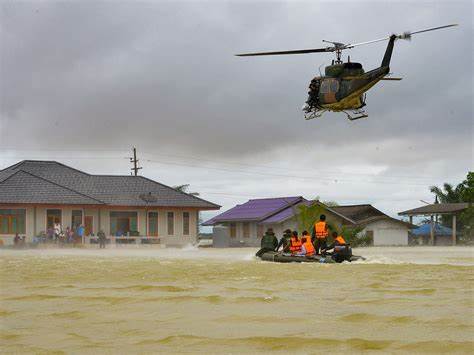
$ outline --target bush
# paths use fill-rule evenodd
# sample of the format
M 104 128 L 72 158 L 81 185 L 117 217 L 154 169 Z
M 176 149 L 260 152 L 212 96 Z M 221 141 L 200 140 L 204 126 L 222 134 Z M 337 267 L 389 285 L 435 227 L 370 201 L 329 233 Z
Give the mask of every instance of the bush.
M 373 238 L 372 236 L 365 233 L 361 233 L 362 229 L 362 228 L 355 227 L 357 228 L 350 228 L 342 227 L 342 229 L 341 233 L 347 243 L 348 243 L 353 247 L 361 247 L 372 246 L 373 244 Z

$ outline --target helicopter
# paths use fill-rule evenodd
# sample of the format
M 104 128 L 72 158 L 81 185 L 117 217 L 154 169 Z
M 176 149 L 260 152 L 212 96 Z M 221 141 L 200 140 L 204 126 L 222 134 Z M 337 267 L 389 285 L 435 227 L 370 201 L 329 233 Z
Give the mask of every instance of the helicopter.
M 387 37 L 377 39 L 359 43 L 349 44 L 324 40 L 323 42 L 332 44 L 323 48 L 317 48 L 283 51 L 244 53 L 235 55 L 240 57 L 255 56 L 288 55 L 293 54 L 321 53 L 335 52 L 336 58 L 331 65 L 325 67 L 325 75 L 316 76 L 311 81 L 309 85 L 308 99 L 303 107 L 306 120 L 318 118 L 328 111 L 337 112 L 344 112 L 351 121 L 368 117 L 368 115 L 364 109 L 366 105 L 366 92 L 381 80 L 403 80 L 400 78 L 390 77 L 390 62 L 395 41 L 400 39 L 409 40 L 415 34 L 457 26 L 456 23 L 447 25 L 399 34 L 393 34 Z M 365 72 L 362 65 L 356 62 L 351 62 L 349 55 L 346 63 L 341 60 L 342 51 L 360 46 L 388 40 L 388 44 L 383 58 L 380 67 Z M 352 115 L 347 112 L 351 111 Z

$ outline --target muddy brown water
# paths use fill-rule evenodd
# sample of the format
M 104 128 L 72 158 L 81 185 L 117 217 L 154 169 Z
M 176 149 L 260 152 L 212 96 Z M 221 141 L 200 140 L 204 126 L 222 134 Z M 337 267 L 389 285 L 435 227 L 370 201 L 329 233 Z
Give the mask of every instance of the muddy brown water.
M 235 353 L 372 353 L 472 353 L 474 349 L 474 248 L 448 248 L 377 248 L 359 249 L 355 253 L 369 257 L 367 261 L 353 264 L 280 264 L 257 261 L 253 257 L 254 249 L 161 250 L 147 249 L 68 250 L 0 250 L 0 306 L 1 348 L 3 352 L 126 353 Z

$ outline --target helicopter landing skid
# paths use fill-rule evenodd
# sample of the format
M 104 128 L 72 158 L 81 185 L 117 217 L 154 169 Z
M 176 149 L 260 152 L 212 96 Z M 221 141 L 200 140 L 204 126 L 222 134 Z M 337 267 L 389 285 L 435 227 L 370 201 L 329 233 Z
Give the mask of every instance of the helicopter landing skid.
M 351 120 L 352 121 L 359 120 L 357 119 L 367 118 L 368 116 L 364 110 L 356 110 L 358 111 L 354 111 L 353 114 L 359 115 L 354 117 L 350 115 L 350 114 L 345 111 L 342 111 L 347 114 L 347 119 Z
M 317 118 L 319 118 L 323 115 L 326 110 L 314 110 L 310 112 L 309 112 L 304 115 L 305 119 L 305 120 L 309 120 Z

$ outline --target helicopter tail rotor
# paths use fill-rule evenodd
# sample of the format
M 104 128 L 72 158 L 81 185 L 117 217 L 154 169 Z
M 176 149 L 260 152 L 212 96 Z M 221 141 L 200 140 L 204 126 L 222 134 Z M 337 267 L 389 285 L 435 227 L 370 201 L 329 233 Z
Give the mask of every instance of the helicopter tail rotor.
M 397 35 L 397 39 L 402 39 L 406 40 L 411 41 L 411 38 L 412 34 L 410 32 L 406 31 L 399 35 Z

